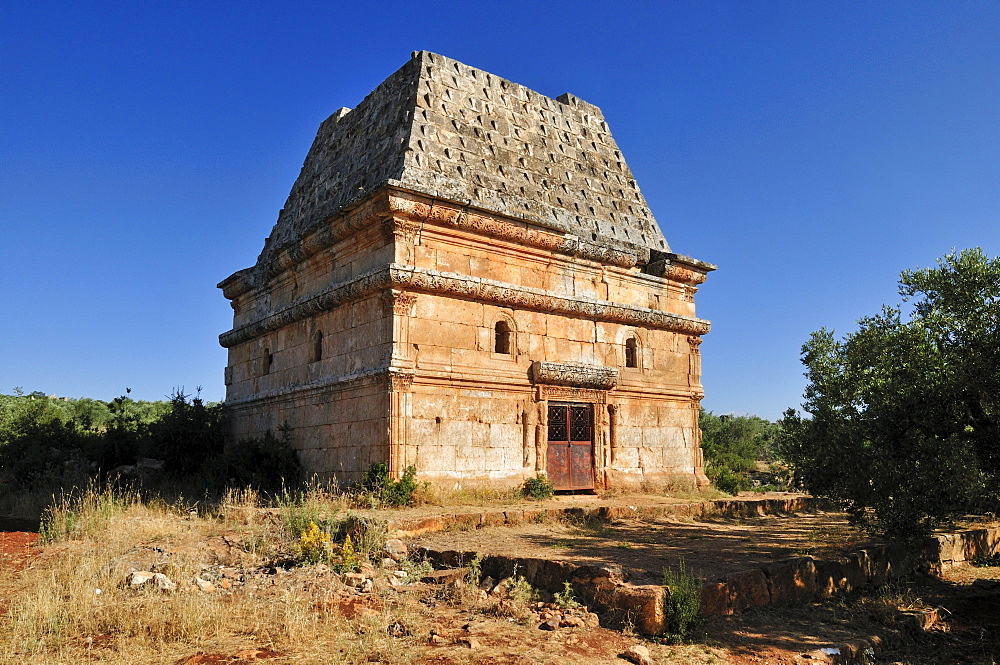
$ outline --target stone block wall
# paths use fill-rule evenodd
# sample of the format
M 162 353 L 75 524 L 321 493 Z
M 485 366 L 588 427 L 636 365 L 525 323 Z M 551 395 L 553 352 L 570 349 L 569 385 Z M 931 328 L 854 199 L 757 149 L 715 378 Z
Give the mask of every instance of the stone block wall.
M 692 481 L 702 474 L 698 410 L 701 395 L 698 341 L 708 324 L 693 317 L 694 277 L 686 273 L 644 274 L 628 256 L 579 243 L 527 224 L 478 211 L 475 218 L 458 206 L 391 191 L 376 195 L 357 212 L 330 223 L 332 241 L 305 237 L 301 254 L 280 255 L 265 288 L 239 273 L 224 284 L 236 312 L 234 329 L 222 337 L 230 349 L 227 402 L 234 416 L 234 436 L 257 435 L 287 424 L 307 470 L 353 483 L 370 463 L 387 461 L 396 474 L 412 463 L 426 481 L 515 483 L 546 470 L 546 408 L 549 401 L 593 403 L 595 486 L 634 484 L 661 477 L 683 476 Z M 581 367 L 595 376 L 615 376 L 611 383 L 594 388 L 578 384 L 548 385 L 531 370 L 539 363 Z M 509 353 L 497 352 L 497 324 L 509 329 Z M 626 344 L 635 346 L 627 363 Z

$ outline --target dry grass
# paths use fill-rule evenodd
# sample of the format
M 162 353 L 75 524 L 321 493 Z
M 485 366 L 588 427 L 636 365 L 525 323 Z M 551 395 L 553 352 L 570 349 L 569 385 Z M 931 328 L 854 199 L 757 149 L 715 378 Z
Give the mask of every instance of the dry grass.
M 269 499 L 249 490 L 229 492 L 216 504 L 143 499 L 136 491 L 91 487 L 54 501 L 47 512 L 44 534 L 47 548 L 21 574 L 0 576 L 0 664 L 117 663 L 123 665 L 173 662 L 199 652 L 234 654 L 244 649 L 267 648 L 287 655 L 275 663 L 412 663 L 437 652 L 427 645 L 432 626 L 448 621 L 453 632 L 468 621 L 485 622 L 496 653 L 532 653 L 532 659 L 544 663 L 574 660 L 570 647 L 551 641 L 556 635 L 519 623 L 531 599 L 520 595 L 514 581 L 507 596 L 487 598 L 472 584 L 398 592 L 379 576 L 373 594 L 352 595 L 326 566 L 273 569 L 275 563 L 293 556 L 301 529 L 311 522 L 332 530 L 344 526 L 358 506 L 356 497 L 316 482 L 302 491 Z M 511 490 L 435 492 L 425 487 L 417 499 L 426 503 L 493 505 L 516 500 Z M 193 580 L 219 565 L 246 571 L 246 583 L 208 593 L 197 590 Z M 697 646 L 675 650 L 650 644 L 658 663 L 719 662 L 719 651 Z M 179 585 L 175 592 L 127 588 L 126 577 L 133 568 L 161 571 Z M 359 541 L 359 550 L 377 551 L 385 537 L 384 523 L 369 517 L 365 523 L 368 541 Z M 614 658 L 618 635 L 605 631 L 593 638 L 595 660 Z M 450 645 L 446 655 L 453 663 L 474 662 L 481 655 Z M 363 612 L 345 611 L 343 603 L 345 598 L 364 599 Z
M 229 494 L 223 503 L 223 519 L 198 516 L 185 506 L 142 502 L 136 494 L 91 488 L 76 496 L 59 499 L 49 511 L 46 535 L 50 550 L 22 574 L 18 588 L 10 593 L 7 613 L 0 628 L 0 663 L 78 663 L 85 655 L 89 660 L 128 663 L 168 662 L 199 651 L 234 652 L 251 647 L 268 647 L 295 656 L 296 662 L 329 662 L 329 653 L 342 653 L 344 662 L 365 662 L 373 655 L 381 655 L 383 662 L 408 662 L 397 641 L 385 632 L 386 623 L 418 624 L 415 616 L 399 616 L 399 609 L 385 604 L 381 613 L 351 621 L 330 608 L 335 586 L 289 584 L 272 590 L 247 588 L 239 593 L 201 593 L 190 583 L 204 568 L 208 554 L 200 544 L 236 531 L 245 542 L 268 542 L 269 547 L 247 547 L 236 553 L 244 565 L 265 565 L 267 555 L 290 547 L 284 528 L 259 510 L 260 499 L 251 492 Z M 150 588 L 130 589 L 124 584 L 133 559 L 157 547 L 171 554 L 159 569 L 179 585 L 173 594 Z

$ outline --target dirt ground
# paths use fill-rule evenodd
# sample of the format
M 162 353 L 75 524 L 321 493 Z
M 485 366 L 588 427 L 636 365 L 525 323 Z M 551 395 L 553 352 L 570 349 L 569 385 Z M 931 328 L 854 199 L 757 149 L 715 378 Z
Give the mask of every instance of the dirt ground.
M 963 566 L 946 572 L 941 578 L 922 576 L 901 582 L 866 597 L 857 595 L 796 608 L 766 608 L 731 617 L 715 617 L 708 621 L 701 640 L 724 647 L 728 663 L 735 665 L 800 665 L 812 661 L 802 656 L 806 652 L 876 635 L 888 638 L 887 646 L 865 663 L 879 665 L 995 665 L 1000 657 L 1000 568 Z M 915 633 L 900 626 L 894 607 L 938 609 L 942 617 L 928 632 Z
M 942 578 L 916 578 L 868 596 L 840 598 L 803 607 L 758 609 L 733 617 L 710 617 L 692 644 L 674 645 L 600 627 L 572 627 L 540 631 L 537 618 L 499 614 L 493 602 L 419 584 L 383 586 L 375 593 L 334 596 L 333 608 L 351 625 L 359 648 L 341 655 L 316 653 L 308 644 L 257 643 L 251 636 L 209 639 L 182 651 L 165 651 L 157 662 L 187 665 L 262 660 L 272 663 L 375 662 L 427 665 L 519 665 L 576 663 L 622 665 L 624 651 L 640 643 L 648 648 L 656 665 L 727 663 L 740 665 L 816 663 L 804 653 L 876 634 L 899 635 L 872 663 L 910 665 L 994 665 L 1000 656 L 1000 567 L 950 569 Z M 800 554 L 826 557 L 864 542 L 839 513 L 819 512 L 791 516 L 693 521 L 661 519 L 579 524 L 556 522 L 431 534 L 409 544 L 580 561 L 615 561 L 640 580 L 659 581 L 660 570 L 684 558 L 688 568 L 708 577 Z M 26 569 L 57 556 L 73 543 L 39 548 L 36 535 L 19 524 L 0 524 L 0 565 L 0 614 Z M 330 570 L 307 567 L 288 570 L 240 568 L 232 588 L 224 592 L 236 599 L 240 593 L 264 594 L 275 601 L 330 585 Z M 156 551 L 176 557 L 191 549 L 218 553 L 220 563 L 239 567 L 239 552 L 230 544 L 240 539 L 239 531 L 214 536 L 211 543 L 191 541 L 198 531 L 177 529 L 178 536 L 157 542 Z M 942 619 L 930 632 L 914 635 L 898 630 L 897 607 L 941 608 Z M 121 662 L 123 644 L 110 635 L 78 636 L 86 641 L 85 659 L 90 662 Z M 23 661 L 6 659 L 12 654 L 0 654 L 0 663 Z M 331 612 L 329 602 L 316 611 Z
M 664 567 L 677 567 L 682 560 L 687 570 L 696 576 L 712 580 L 726 573 L 760 566 L 794 556 L 811 555 L 818 558 L 833 558 L 847 550 L 870 542 L 866 536 L 848 525 L 845 514 L 836 512 L 818 512 L 751 518 L 725 518 L 698 520 L 662 518 L 617 520 L 611 523 L 597 522 L 574 523 L 562 521 L 429 534 L 415 539 L 415 544 L 437 550 L 454 550 L 579 562 L 617 562 L 635 583 L 660 583 Z

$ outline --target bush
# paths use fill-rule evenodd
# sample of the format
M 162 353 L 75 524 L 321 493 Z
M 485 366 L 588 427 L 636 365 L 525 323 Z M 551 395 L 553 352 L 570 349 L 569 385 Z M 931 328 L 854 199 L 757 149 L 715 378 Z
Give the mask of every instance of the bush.
M 204 403 L 197 394 L 192 398 L 176 388 L 169 402 L 134 401 L 126 394 L 106 403 L 91 399 L 69 400 L 50 398 L 41 393 L 0 396 L 0 480 L 12 481 L 19 489 L 57 491 L 63 487 L 84 485 L 89 479 L 108 481 L 123 471 L 139 483 L 145 479 L 133 469 L 122 470 L 144 457 L 163 460 L 166 479 L 202 482 L 208 490 L 222 491 L 226 486 L 251 487 L 261 490 L 278 491 L 284 481 L 297 482 L 301 473 L 298 459 L 290 444 L 287 432 L 234 442 L 226 440 L 224 406 Z
M 301 479 L 302 471 L 297 454 L 292 447 L 287 429 L 283 429 L 278 437 L 268 431 L 261 437 L 250 437 L 234 442 L 226 442 L 221 453 L 212 459 L 203 461 L 203 467 L 208 475 L 230 487 L 252 487 L 262 491 L 277 492 L 287 483 L 296 483 Z
M 149 424 L 141 434 L 139 446 L 145 456 L 164 460 L 166 469 L 176 474 L 189 474 L 195 472 L 207 461 L 223 453 L 225 446 L 225 415 L 222 405 L 206 405 L 197 393 L 193 398 L 184 394 L 182 389 L 176 389 L 171 396 L 169 410 L 159 418 Z
M 417 471 L 415 466 L 408 466 L 399 480 L 390 479 L 388 464 L 384 463 L 373 463 L 366 472 L 361 484 L 362 491 L 366 493 L 384 506 L 399 507 L 411 505 L 418 485 L 415 479 Z
M 668 590 L 664 603 L 665 624 L 664 635 L 671 642 L 678 643 L 689 638 L 691 631 L 703 621 L 701 610 L 701 597 L 703 581 L 687 572 L 683 558 L 681 559 L 676 572 L 668 567 L 663 570 L 663 584 Z
M 551 498 L 555 493 L 554 485 L 543 475 L 538 475 L 537 477 L 526 479 L 521 488 L 520 493 L 522 497 L 535 500 L 543 500 Z
M 709 461 L 706 465 L 706 474 L 709 479 L 716 488 L 729 494 L 735 495 L 742 491 L 746 491 L 751 489 L 753 484 L 748 474 L 735 471 L 723 464 L 719 464 Z
M 770 461 L 775 459 L 777 442 L 781 430 L 779 425 L 755 416 L 716 415 L 702 409 L 699 418 L 699 426 L 702 432 L 702 446 L 706 462 L 706 475 L 717 489 L 732 494 L 752 489 L 754 484 L 751 474 L 756 471 L 757 461 Z

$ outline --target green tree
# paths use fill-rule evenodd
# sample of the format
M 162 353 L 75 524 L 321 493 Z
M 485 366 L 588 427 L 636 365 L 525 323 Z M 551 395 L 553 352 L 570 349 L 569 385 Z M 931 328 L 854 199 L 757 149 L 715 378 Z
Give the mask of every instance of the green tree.
M 706 462 L 706 474 L 717 488 L 733 494 L 749 489 L 753 486 L 750 474 L 756 470 L 757 461 L 773 461 L 779 426 L 760 417 L 747 415 L 717 415 L 702 408 L 698 422 L 702 432 L 702 446 Z
M 813 333 L 801 352 L 808 380 L 803 406 L 808 418 L 790 409 L 782 421 L 781 452 L 793 464 L 798 479 L 810 492 L 842 501 L 856 521 L 874 531 L 901 538 L 916 536 L 996 495 L 1000 463 L 1000 260 L 988 258 L 979 248 L 949 253 L 933 268 L 903 271 L 898 285 L 903 307 L 883 307 L 880 314 L 859 320 L 859 329 L 838 342 L 833 332 L 825 329 Z

